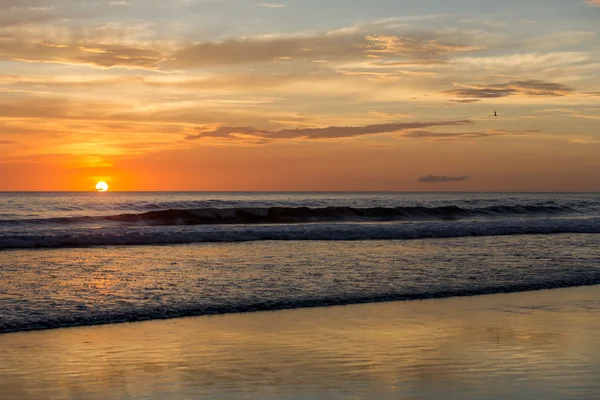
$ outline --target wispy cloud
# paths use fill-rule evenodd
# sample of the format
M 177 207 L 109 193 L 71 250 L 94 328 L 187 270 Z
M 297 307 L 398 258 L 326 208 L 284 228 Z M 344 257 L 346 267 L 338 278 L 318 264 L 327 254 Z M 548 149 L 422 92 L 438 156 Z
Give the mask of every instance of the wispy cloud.
M 556 109 L 547 109 L 537 110 L 536 113 L 550 114 L 571 117 L 575 118 L 579 118 L 591 120 L 600 120 L 600 115 L 596 114 L 588 114 L 591 112 L 593 113 L 599 110 L 594 108 L 586 109 L 562 108 L 558 108 Z
M 440 139 L 463 138 L 479 138 L 501 136 L 521 136 L 541 132 L 538 130 L 513 130 L 491 129 L 486 132 L 439 132 L 420 130 L 415 130 L 398 135 L 403 138 L 414 139 Z
M 163 65 L 170 68 L 188 68 L 261 63 L 284 59 L 331 61 L 367 60 L 380 57 L 382 62 L 388 61 L 413 65 L 428 63 L 442 63 L 453 54 L 461 52 L 470 52 L 480 48 L 470 44 L 446 40 L 442 34 L 434 31 L 424 32 L 411 32 L 390 23 L 374 23 L 320 33 L 288 36 L 276 35 L 236 38 L 232 38 L 221 41 L 203 42 L 188 46 L 174 53 Z M 383 32 L 376 35 L 371 32 L 375 31 Z
M 260 3 L 255 5 L 267 8 L 283 8 L 284 6 L 284 4 L 278 3 Z
M 284 129 L 275 131 L 263 130 L 250 127 L 232 127 L 222 126 L 213 130 L 202 130 L 202 128 L 198 128 L 197 133 L 186 136 L 186 140 L 192 140 L 205 138 L 238 139 L 242 136 L 249 136 L 268 139 L 330 139 L 345 138 L 377 134 L 392 133 L 414 129 L 441 126 L 459 126 L 471 124 L 471 120 L 460 120 L 456 121 L 448 121 L 401 123 L 390 123 L 371 125 L 356 127 L 339 127 L 333 126 L 322 128 L 312 128 Z
M 18 29 L 0 28 L 0 59 L 33 62 L 88 65 L 101 68 L 122 67 L 133 69 L 177 69 L 274 63 L 293 60 L 300 63 L 318 61 L 354 62 L 378 59 L 379 66 L 407 65 L 411 66 L 444 64 L 453 54 L 473 52 L 481 47 L 455 39 L 449 39 L 439 31 L 412 31 L 389 20 L 317 33 L 232 37 L 221 40 L 204 41 L 180 40 L 175 41 L 157 40 L 158 31 L 149 29 L 147 24 L 128 25 L 109 23 L 87 26 L 83 29 L 70 26 L 22 26 Z M 404 74 L 432 76 L 432 72 L 409 71 L 405 69 Z M 280 8 L 281 3 L 263 3 L 263 7 Z M 53 18 L 59 15 L 28 15 L 32 18 Z M 109 4 L 115 6 L 128 6 L 130 3 L 117 1 Z M 16 16 L 14 23 L 23 24 L 22 16 Z
M 63 27 L 33 26 L 23 25 L 16 29 L 10 28 L 0 29 L 0 60 L 10 60 L 33 63 L 52 63 L 72 65 L 87 65 L 101 68 L 122 67 L 133 69 L 157 69 L 160 63 L 166 59 L 169 53 L 167 44 L 160 41 L 147 41 L 151 34 L 143 24 L 132 26 L 108 23 L 92 26 L 82 29 Z
M 573 93 L 574 89 L 566 85 L 558 83 L 539 81 L 541 80 L 514 81 L 498 84 L 484 85 L 468 85 L 454 84 L 459 88 L 442 92 L 442 94 L 462 98 L 473 98 L 477 99 L 492 98 L 498 98 L 512 96 L 545 96 L 556 97 L 569 95 Z

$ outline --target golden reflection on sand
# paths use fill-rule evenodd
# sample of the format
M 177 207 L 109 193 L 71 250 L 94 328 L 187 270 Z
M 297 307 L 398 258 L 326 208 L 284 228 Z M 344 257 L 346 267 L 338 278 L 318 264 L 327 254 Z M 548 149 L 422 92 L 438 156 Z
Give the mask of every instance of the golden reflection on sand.
M 463 398 L 505 398 L 521 393 L 527 393 L 546 398 L 584 398 L 600 392 L 600 385 L 596 378 L 600 372 L 600 320 L 596 317 L 600 306 L 600 286 L 492 296 L 374 304 L 202 317 L 0 335 L 0 384 L 3 399 L 37 399 L 178 398 L 245 396 L 252 398 Z

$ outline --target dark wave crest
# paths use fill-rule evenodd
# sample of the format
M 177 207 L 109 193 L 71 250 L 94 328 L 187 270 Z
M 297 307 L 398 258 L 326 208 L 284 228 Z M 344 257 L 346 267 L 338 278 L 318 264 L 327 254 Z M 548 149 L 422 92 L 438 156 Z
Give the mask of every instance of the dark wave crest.
M 343 241 L 356 240 L 405 240 L 427 238 L 444 238 L 478 236 L 493 236 L 572 233 L 600 233 L 600 217 L 576 218 L 559 218 L 501 219 L 475 221 L 465 220 L 452 222 L 430 221 L 407 223 L 363 223 L 276 224 L 169 226 L 161 226 L 105 227 L 94 229 L 86 227 L 71 226 L 67 229 L 48 229 L 41 235 L 38 230 L 0 233 L 0 249 L 69 247 L 115 245 L 145 245 L 223 242 L 311 240 Z
M 378 207 L 369 208 L 335 207 L 316 208 L 300 207 L 235 208 L 170 209 L 134 214 L 133 213 L 103 216 L 88 216 L 40 219 L 8 220 L 0 221 L 3 224 L 37 224 L 41 223 L 64 224 L 71 224 L 111 222 L 124 225 L 139 224 L 155 226 L 168 225 L 204 225 L 227 224 L 275 224 L 290 223 L 364 221 L 391 221 L 456 220 L 470 218 L 530 217 L 572 214 L 577 213 L 574 209 L 564 206 L 542 206 L 525 205 L 521 206 L 497 206 L 478 208 L 464 208 L 456 206 L 432 207 L 396 207 L 392 208 Z

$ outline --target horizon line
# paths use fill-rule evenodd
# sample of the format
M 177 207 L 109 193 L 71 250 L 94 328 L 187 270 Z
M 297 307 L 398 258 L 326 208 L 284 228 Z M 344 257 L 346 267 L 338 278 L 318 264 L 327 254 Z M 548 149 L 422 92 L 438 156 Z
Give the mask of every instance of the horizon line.
M 5 193 L 105 193 L 197 193 L 338 193 L 342 194 L 347 193 L 466 193 L 504 193 L 508 194 L 512 193 L 517 194 L 555 194 L 559 193 L 564 194 L 600 194 L 600 191 L 562 191 L 558 190 L 540 191 L 501 191 L 497 190 L 487 191 L 447 191 L 441 190 L 419 191 L 413 191 L 367 190 L 369 191 L 358 190 L 354 191 L 350 190 L 334 191 L 308 190 L 304 191 L 300 190 L 292 190 L 288 191 L 282 190 L 250 190 L 246 191 L 242 190 L 148 190 L 137 190 L 129 191 L 111 190 L 104 192 L 99 192 L 95 190 L 20 190 L 8 191 L 0 190 L 0 194 Z

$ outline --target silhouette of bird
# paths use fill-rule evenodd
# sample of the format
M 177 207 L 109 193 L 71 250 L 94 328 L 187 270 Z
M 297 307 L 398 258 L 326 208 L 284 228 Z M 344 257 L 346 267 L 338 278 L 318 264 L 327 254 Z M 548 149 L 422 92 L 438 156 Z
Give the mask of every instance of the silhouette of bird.
M 494 116 L 497 116 L 497 112 L 495 110 L 494 112 Z

